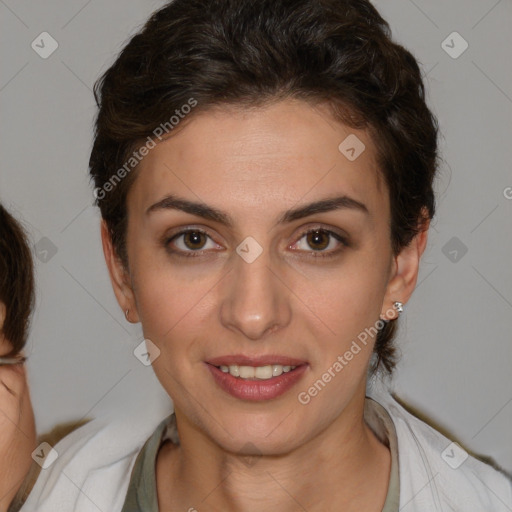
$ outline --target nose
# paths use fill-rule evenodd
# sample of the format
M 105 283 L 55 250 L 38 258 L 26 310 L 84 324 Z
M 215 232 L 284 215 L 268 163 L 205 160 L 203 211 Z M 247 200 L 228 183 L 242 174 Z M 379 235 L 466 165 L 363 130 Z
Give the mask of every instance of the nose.
M 291 316 L 291 310 L 289 302 L 289 291 L 278 276 L 278 272 L 275 266 L 271 267 L 268 251 L 264 251 L 255 261 L 248 263 L 238 256 L 234 256 L 234 267 L 222 282 L 222 298 L 220 310 L 220 319 L 224 327 L 242 334 L 250 340 L 259 340 L 289 324 Z

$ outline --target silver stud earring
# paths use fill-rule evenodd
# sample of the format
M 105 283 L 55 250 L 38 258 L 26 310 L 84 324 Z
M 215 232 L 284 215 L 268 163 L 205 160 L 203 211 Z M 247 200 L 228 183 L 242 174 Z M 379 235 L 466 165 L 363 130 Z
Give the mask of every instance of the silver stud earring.
M 393 305 L 393 307 L 397 312 L 398 314 L 402 313 L 404 309 L 403 304 L 403 303 L 399 301 L 395 301 Z

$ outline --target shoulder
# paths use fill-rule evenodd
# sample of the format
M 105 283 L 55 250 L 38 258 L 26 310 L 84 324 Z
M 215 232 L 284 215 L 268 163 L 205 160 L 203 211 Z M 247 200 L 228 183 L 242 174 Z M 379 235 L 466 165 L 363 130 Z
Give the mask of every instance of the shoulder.
M 47 467 L 43 466 L 36 483 L 21 510 L 23 512 L 66 512 L 77 511 L 84 512 L 106 510 L 113 512 L 122 508 L 133 466 L 137 456 L 145 442 L 159 423 L 138 422 L 124 418 L 104 418 L 93 420 L 69 434 L 52 447 L 48 445 L 44 448 L 46 456 L 45 461 L 52 464 Z
M 512 483 L 509 478 L 489 465 L 482 462 L 470 455 L 462 448 L 439 432 L 404 409 L 400 404 L 389 395 L 379 395 L 372 398 L 381 404 L 391 417 L 397 433 L 400 480 L 400 510 L 405 512 L 446 510 L 447 505 L 453 510 L 463 510 L 467 512 L 487 510 L 496 512 L 512 510 Z

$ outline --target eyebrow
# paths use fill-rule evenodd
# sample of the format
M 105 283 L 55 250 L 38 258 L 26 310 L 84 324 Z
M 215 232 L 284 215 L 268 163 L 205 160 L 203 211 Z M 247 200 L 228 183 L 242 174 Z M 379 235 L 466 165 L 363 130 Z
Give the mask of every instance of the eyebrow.
M 212 221 L 219 223 L 228 227 L 233 227 L 234 223 L 232 218 L 227 214 L 213 207 L 207 205 L 203 203 L 190 201 L 173 195 L 169 195 L 151 206 L 145 211 L 148 215 L 157 211 L 166 210 L 177 210 Z M 348 196 L 345 195 L 313 202 L 290 210 L 283 213 L 279 219 L 277 224 L 283 224 L 292 222 L 315 214 L 338 210 L 348 209 L 361 212 L 367 215 L 369 214 L 368 208 L 361 202 Z
M 287 223 L 310 216 L 315 214 L 338 210 L 346 209 L 358 211 L 368 215 L 369 210 L 363 203 L 348 196 L 344 195 L 338 197 L 330 198 L 314 202 L 285 212 L 279 220 L 278 223 Z

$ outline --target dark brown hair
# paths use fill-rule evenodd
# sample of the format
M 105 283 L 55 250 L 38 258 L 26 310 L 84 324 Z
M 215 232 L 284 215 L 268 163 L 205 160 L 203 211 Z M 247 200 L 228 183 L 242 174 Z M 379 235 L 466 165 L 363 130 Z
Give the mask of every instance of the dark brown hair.
M 11 343 L 12 349 L 10 356 L 17 354 L 24 348 L 27 340 L 30 318 L 34 302 L 34 276 L 33 261 L 26 234 L 21 226 L 7 210 L 0 203 L 0 300 L 6 307 L 6 317 L 1 331 L 5 338 Z
M 125 241 L 127 193 L 136 176 L 136 160 L 131 160 L 142 143 L 154 138 L 163 122 L 172 130 L 169 119 L 194 101 L 196 106 L 183 122 L 189 122 L 195 113 L 220 105 L 255 107 L 286 98 L 297 98 L 312 103 L 327 103 L 335 118 L 354 128 L 367 129 L 378 151 L 380 169 L 388 188 L 391 206 L 390 238 L 395 255 L 408 244 L 434 214 L 434 195 L 432 185 L 437 166 L 437 123 L 427 106 L 420 69 L 414 57 L 405 49 L 391 40 L 389 26 L 367 0 L 174 0 L 152 15 L 142 30 L 129 41 L 115 62 L 95 85 L 95 94 L 99 109 L 90 164 L 90 173 L 96 188 L 96 201 L 108 226 L 119 258 L 127 265 Z M 382 366 L 390 372 L 394 365 L 393 339 L 395 322 L 389 320 L 377 335 L 375 368 Z

